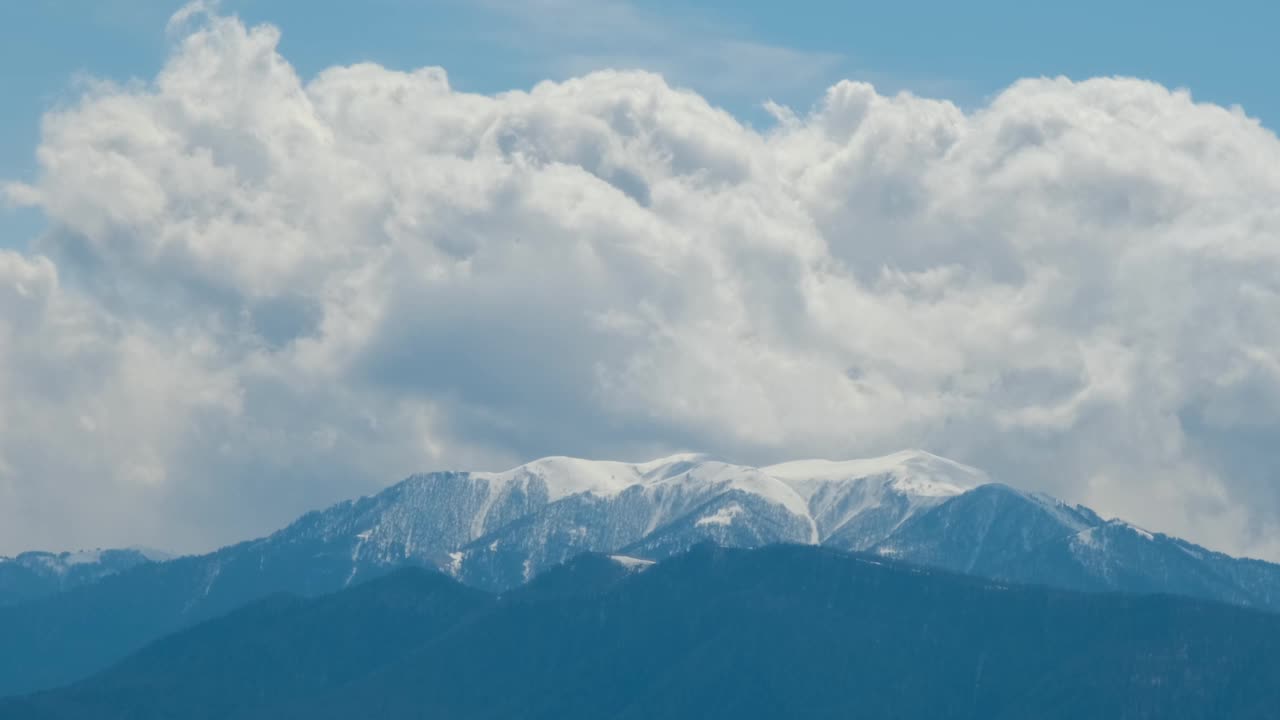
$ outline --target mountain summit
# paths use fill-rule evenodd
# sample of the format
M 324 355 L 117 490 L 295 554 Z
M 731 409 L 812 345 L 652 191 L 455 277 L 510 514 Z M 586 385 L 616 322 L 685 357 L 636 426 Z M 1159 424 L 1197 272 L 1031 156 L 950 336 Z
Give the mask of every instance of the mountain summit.
M 870 550 L 917 516 L 989 481 L 981 471 L 914 449 L 879 458 L 838 462 L 810 460 L 757 468 L 726 463 L 703 455 L 682 454 L 636 464 L 560 457 L 543 458 L 504 472 L 436 473 L 413 476 L 376 496 L 342 504 L 304 518 L 272 538 L 332 542 L 348 538 L 354 579 L 361 571 L 411 560 L 435 565 L 467 583 L 490 590 L 508 589 L 584 551 L 615 552 L 646 557 L 664 557 L 704 541 L 745 548 L 776 543 L 823 544 L 849 550 Z
M 58 553 L 38 551 L 25 552 L 11 558 L 0 556 L 0 607 L 33 600 L 95 582 L 109 576 L 143 564 L 168 560 L 174 556 L 163 552 L 146 548 L 123 548 L 119 549 L 100 549 Z

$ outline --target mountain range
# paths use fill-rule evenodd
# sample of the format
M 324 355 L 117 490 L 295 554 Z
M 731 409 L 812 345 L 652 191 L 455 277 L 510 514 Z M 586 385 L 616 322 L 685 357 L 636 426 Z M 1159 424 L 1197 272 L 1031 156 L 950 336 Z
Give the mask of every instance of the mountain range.
M 21 553 L 15 557 L 0 556 L 0 606 L 11 605 L 48 596 L 87 584 L 146 563 L 168 560 L 173 557 L 160 551 L 138 548 L 128 548 L 56 553 L 35 551 Z
M 1249 720 L 1273 717 L 1280 700 L 1280 615 L 1175 596 L 1077 592 L 1005 584 L 822 547 L 778 545 L 756 550 L 728 549 L 705 543 L 656 563 L 624 556 L 581 555 L 500 596 L 470 588 L 437 571 L 406 568 L 330 595 L 308 598 L 280 594 L 154 642 L 116 665 L 67 688 L 0 702 L 0 715 L 9 720 L 352 718 L 571 719 L 849 717 L 956 720 L 1091 717 L 1174 720 L 1215 717 Z
M 6 638 L 8 652 L 0 654 L 0 696 L 64 685 L 104 669 L 154 639 L 281 591 L 307 597 L 333 592 L 408 565 L 435 569 L 466 585 L 489 592 L 506 592 L 585 552 L 609 553 L 650 561 L 677 555 L 705 541 L 727 547 L 760 547 L 779 543 L 817 545 L 982 577 L 996 582 L 1041 584 L 1072 590 L 1175 594 L 1267 610 L 1280 610 L 1280 565 L 1229 557 L 1181 540 L 1102 517 L 1087 508 L 997 483 L 976 469 L 920 451 L 907 451 L 880 458 L 850 461 L 803 461 L 758 468 L 730 464 L 702 455 L 684 454 L 638 464 L 555 457 L 535 461 L 502 473 L 442 472 L 412 476 L 380 493 L 307 514 L 274 534 L 202 555 L 141 564 L 86 585 L 0 609 L 0 637 Z

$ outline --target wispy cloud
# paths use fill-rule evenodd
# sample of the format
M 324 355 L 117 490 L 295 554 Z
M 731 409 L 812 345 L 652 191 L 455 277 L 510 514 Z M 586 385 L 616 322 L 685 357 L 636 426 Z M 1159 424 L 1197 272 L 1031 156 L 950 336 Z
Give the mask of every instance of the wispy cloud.
M 812 98 L 814 90 L 834 81 L 848 65 L 848 57 L 835 53 L 795 49 L 754 40 L 747 31 L 719 19 L 686 12 L 656 14 L 624 0 L 479 0 L 495 19 L 495 30 L 505 44 L 524 53 L 550 77 L 566 77 L 606 68 L 643 69 L 660 73 L 672 83 L 691 87 L 714 97 L 757 103 L 767 98 L 800 95 Z

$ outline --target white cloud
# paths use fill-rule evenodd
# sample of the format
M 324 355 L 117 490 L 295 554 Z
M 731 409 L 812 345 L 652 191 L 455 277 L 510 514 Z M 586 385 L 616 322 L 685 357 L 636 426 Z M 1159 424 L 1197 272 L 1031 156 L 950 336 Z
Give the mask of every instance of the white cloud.
M 45 120 L 38 181 L 7 193 L 44 211 L 54 227 L 28 254 L 0 254 L 0 548 L 133 542 L 197 548 L 267 530 L 301 511 L 426 468 L 502 465 L 548 453 L 634 458 L 690 447 L 754 463 L 811 455 L 847 457 L 921 445 L 985 467 L 999 477 L 1231 550 L 1277 555 L 1279 424 L 1270 410 L 1280 398 L 1280 140 L 1246 116 L 1137 79 L 1023 80 L 971 114 L 947 103 L 840 82 L 807 114 L 774 107 L 780 124 L 763 134 L 653 74 L 608 71 L 492 97 L 455 92 L 439 68 L 402 73 L 371 65 L 331 68 L 304 84 L 276 49 L 277 31 L 208 16 L 177 44 L 163 71 L 146 87 L 100 87 Z

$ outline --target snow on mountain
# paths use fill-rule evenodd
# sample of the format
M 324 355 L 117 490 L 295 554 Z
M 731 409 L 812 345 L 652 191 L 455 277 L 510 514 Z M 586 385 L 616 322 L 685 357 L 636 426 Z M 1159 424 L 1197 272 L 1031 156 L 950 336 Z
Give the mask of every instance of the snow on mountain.
M 471 474 L 465 482 L 492 483 L 486 492 L 500 498 L 514 490 L 546 500 L 515 521 L 495 522 L 488 516 L 491 506 L 483 505 L 474 520 L 470 541 L 461 549 L 462 557 L 448 566 L 456 577 L 480 586 L 497 589 L 521 583 L 544 569 L 588 551 L 604 552 L 632 546 L 651 536 L 662 536 L 672 551 L 705 540 L 720 541 L 725 532 L 692 521 L 687 529 L 678 522 L 696 513 L 715 514 L 712 504 L 731 495 L 749 499 L 753 518 L 769 518 L 765 529 L 751 530 L 752 519 L 734 517 L 738 545 L 757 535 L 761 544 L 779 541 L 813 543 L 819 539 L 804 499 L 790 485 L 755 468 L 733 465 L 702 456 L 685 454 L 639 464 L 605 463 L 560 458 L 538 461 L 500 474 Z M 568 477 L 551 475 L 552 470 L 564 472 Z
M 1040 582 L 1081 589 L 1164 589 L 1264 606 L 1280 605 L 1280 572 L 1267 563 L 1250 564 L 1118 521 L 1105 521 L 1089 509 L 996 483 L 980 470 L 917 449 L 879 457 L 850 460 L 801 460 L 758 468 L 728 463 L 706 455 L 685 453 L 639 463 L 548 457 L 500 472 L 437 472 L 412 476 L 382 492 L 309 513 L 273 535 L 190 560 L 192 599 L 183 613 L 196 613 L 232 602 L 243 586 L 321 593 L 403 564 L 433 566 L 477 587 L 503 591 L 586 551 L 658 559 L 704 542 L 749 547 L 778 543 L 820 544 L 1010 581 Z M 95 551 L 63 555 L 35 554 L 22 561 L 53 577 L 100 566 L 102 557 Z M 133 550 L 139 563 L 155 559 Z
M 172 554 L 148 548 L 133 548 L 103 549 L 99 548 L 60 552 L 28 551 L 13 557 L 0 557 L 0 563 L 23 567 L 33 572 L 44 575 L 63 576 L 88 573 L 97 576 L 104 576 L 144 562 L 159 562 L 172 559 Z
M 736 487 L 730 487 L 727 491 L 715 494 L 703 504 L 646 534 L 623 548 L 623 552 L 644 557 L 660 558 L 683 552 L 695 545 L 706 542 L 729 547 L 758 547 L 776 543 L 817 544 L 815 525 L 810 517 L 793 512 L 786 507 L 764 497 Z
M 0 615 L 0 636 L 22 634 L 23 658 L 39 655 L 45 663 L 9 662 L 0 653 L 0 692 L 25 692 L 76 678 L 163 634 L 279 591 L 307 595 L 330 592 L 403 565 L 435 567 L 476 588 L 506 591 L 586 553 L 616 557 L 609 564 L 658 560 L 705 542 L 750 548 L 777 543 L 820 544 L 1008 582 L 1033 583 L 1076 589 L 1175 593 L 1280 611 L 1280 565 L 1228 557 L 1171 537 L 1100 517 L 1090 509 L 990 481 L 981 471 L 916 449 L 878 458 L 845 461 L 807 460 L 758 468 L 727 463 L 704 455 L 682 454 L 641 463 L 545 458 L 501 472 L 438 472 L 414 475 L 378 493 L 307 514 L 270 536 L 230 546 L 209 554 L 155 563 L 138 550 L 128 557 L 138 564 L 111 582 L 60 595 L 66 602 L 17 606 Z M 75 577 L 102 565 L 112 551 L 52 557 L 45 553 L 22 560 L 54 578 Z M 90 617 L 117 624 L 100 647 L 97 632 L 61 632 Z M 15 568 L 29 578 L 32 571 L 12 560 L 0 563 L 0 599 Z
M 981 470 L 915 448 L 875 458 L 839 461 L 823 460 L 799 460 L 764 467 L 763 472 L 787 482 L 808 498 L 829 483 L 842 483 L 865 478 L 886 478 L 898 490 L 922 496 L 951 496 L 991 481 Z
M 1227 566 L 1232 559 L 1117 521 L 1107 522 L 1088 509 L 995 483 L 980 470 L 919 450 L 908 450 L 877 458 L 838 461 L 802 460 L 758 468 L 728 463 L 705 455 L 683 454 L 638 463 L 547 457 L 501 472 L 439 472 L 415 475 L 379 493 L 308 514 L 270 536 L 186 561 L 189 599 L 181 615 L 192 616 L 233 605 L 249 589 L 325 592 L 404 564 L 433 566 L 477 587 L 504 591 L 586 551 L 657 559 L 705 542 L 744 547 L 781 543 L 814 544 L 884 556 L 1003 580 L 1041 582 L 1082 589 L 1187 588 L 1194 594 L 1259 605 L 1280 604 L 1280 575 L 1271 564 Z M 72 586 L 57 577 L 97 578 L 161 556 L 133 550 L 24 555 L 19 558 L 26 574 L 43 573 L 46 587 Z M 0 564 L 0 593 L 15 565 Z
M 1046 495 L 1023 492 L 1002 484 L 988 483 L 954 496 L 926 512 L 918 513 L 902 523 L 900 527 L 868 549 L 879 554 L 961 572 L 1005 579 L 1007 564 L 1021 560 L 1040 545 L 1063 540 L 1104 521 L 1087 508 L 1068 505 Z
M 504 472 L 496 473 L 478 472 L 470 473 L 470 479 L 486 482 L 498 490 L 517 485 L 526 487 L 531 483 L 539 483 L 545 488 L 548 501 L 555 501 L 574 494 L 585 493 L 602 496 L 612 496 L 633 485 L 642 483 L 649 468 L 643 465 L 606 461 L 595 461 L 558 456 L 539 459 Z M 660 471 L 663 461 L 652 462 L 655 471 Z
M 731 525 L 736 517 L 741 516 L 744 512 L 740 504 L 735 503 L 731 503 L 719 509 L 715 513 L 698 518 L 695 522 L 695 526 L 702 527 L 710 525 L 727 526 Z
M 613 561 L 632 572 L 638 572 L 647 569 L 656 563 L 656 561 L 624 555 L 618 555 L 616 554 L 607 556 Z
M 260 543 L 265 547 L 304 540 L 344 547 L 352 565 L 346 581 L 353 582 L 362 572 L 406 562 L 434 564 L 480 586 L 498 588 L 520 583 L 538 572 L 587 550 L 604 552 L 631 545 L 729 492 L 740 492 L 759 501 L 761 514 L 785 516 L 788 528 L 780 539 L 767 534 L 764 541 L 816 542 L 819 538 L 805 499 L 790 484 L 754 468 L 728 464 L 700 455 L 682 454 L 643 463 L 593 461 L 561 457 L 544 458 L 503 472 L 446 472 L 413 476 L 377 495 L 343 503 L 305 517 Z
M 323 578 L 340 577 L 339 586 L 399 564 L 432 565 L 471 585 L 494 590 L 508 589 L 584 552 L 619 553 L 656 560 L 703 542 L 748 547 L 778 543 L 820 544 L 1005 580 L 1038 582 L 1085 589 L 1182 587 L 1164 570 L 1145 572 L 1140 562 L 1106 557 L 1110 553 L 1148 555 L 1136 542 L 1172 547 L 1173 539 L 1105 520 L 1089 509 L 996 483 L 980 470 L 919 450 L 908 450 L 877 458 L 838 461 L 804 460 L 757 468 L 728 463 L 705 455 L 682 454 L 639 463 L 548 457 L 501 472 L 443 472 L 413 476 L 381 493 L 310 514 L 272 536 L 250 544 L 253 553 L 271 558 L 307 551 L 333 565 Z M 1280 602 L 1280 575 L 1264 564 L 1262 569 L 1195 571 L 1206 578 L 1225 573 L 1227 584 L 1198 581 L 1187 584 L 1198 596 L 1244 598 L 1247 605 Z M 1220 567 L 1226 557 L 1208 553 L 1199 562 L 1182 546 L 1175 557 Z M 1192 571 L 1171 561 L 1153 566 L 1184 574 Z M 1249 584 L 1250 592 L 1228 592 L 1228 584 Z M 1133 543 L 1112 539 L 1117 532 L 1132 538 Z
M 818 542 L 850 550 L 865 550 L 886 538 L 910 518 L 951 498 L 990 481 L 985 474 L 974 468 L 919 450 L 909 450 L 878 458 L 842 461 L 816 460 L 795 461 L 766 467 L 762 471 L 787 483 L 807 500 L 809 514 L 818 529 Z
M 0 557 L 0 607 L 49 595 L 96 581 L 143 564 L 172 559 L 167 553 L 141 548 L 96 549 L 57 553 L 38 551 L 25 552 L 13 557 Z

